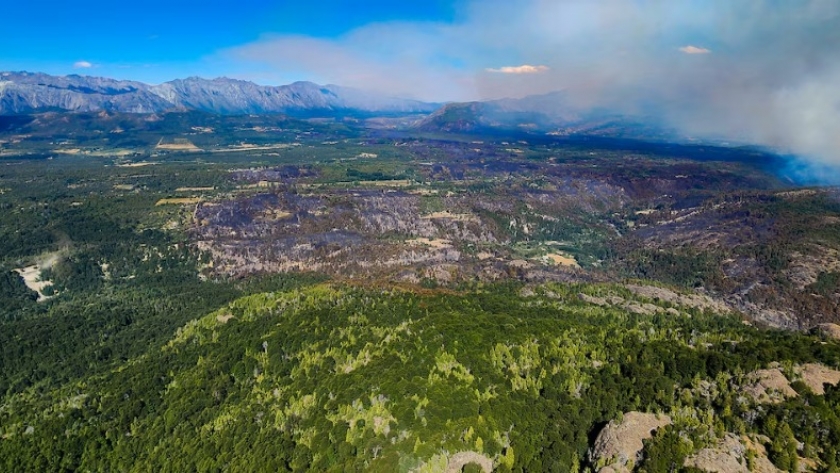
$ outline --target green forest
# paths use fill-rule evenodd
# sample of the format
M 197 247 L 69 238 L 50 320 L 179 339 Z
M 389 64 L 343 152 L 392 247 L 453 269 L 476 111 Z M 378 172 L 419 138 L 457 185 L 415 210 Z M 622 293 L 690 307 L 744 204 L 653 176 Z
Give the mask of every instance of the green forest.
M 618 285 L 545 285 L 526 291 L 514 283 L 424 294 L 395 289 L 371 289 L 278 279 L 264 284 L 275 289 L 234 298 L 232 289 L 214 299 L 221 307 L 171 330 L 120 313 L 120 325 L 143 325 L 147 338 L 138 341 L 137 329 L 96 326 L 97 314 L 79 305 L 76 325 L 68 315 L 52 314 L 50 318 L 68 320 L 49 335 L 37 324 L 9 339 L 9 324 L 2 328 L 4 375 L 0 454 L 5 471 L 432 471 L 450 452 L 474 451 L 493 459 L 497 471 L 583 471 L 592 466 L 586 454 L 599 427 L 629 411 L 664 413 L 675 421 L 649 441 L 639 471 L 665 471 L 728 432 L 767 436 L 771 461 L 787 471 L 803 456 L 819 461 L 820 471 L 837 471 L 840 437 L 840 390 L 831 387 L 820 397 L 802 383 L 793 383 L 800 396 L 770 407 L 745 401 L 738 391 L 748 373 L 777 362 L 789 368 L 806 363 L 840 364 L 840 344 L 811 336 L 758 329 L 743 324 L 738 318 L 679 306 L 680 316 L 636 315 L 586 302 L 579 295 L 635 297 Z M 91 348 L 85 331 L 121 338 L 126 347 L 113 354 Z M 61 358 L 75 352 L 81 366 L 68 366 Z M 174 313 L 202 310 L 194 307 L 159 307 Z M 38 332 L 45 338 L 27 340 L 25 334 Z M 88 340 L 86 344 L 68 347 L 69 340 Z M 715 388 L 701 395 L 705 382 Z M 196 290 L 194 298 L 210 297 Z

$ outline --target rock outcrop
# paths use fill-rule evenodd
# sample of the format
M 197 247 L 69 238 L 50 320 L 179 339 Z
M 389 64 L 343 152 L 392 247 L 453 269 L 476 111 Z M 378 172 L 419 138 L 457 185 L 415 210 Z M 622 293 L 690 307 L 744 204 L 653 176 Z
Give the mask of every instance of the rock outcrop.
M 816 394 L 821 395 L 825 395 L 825 385 L 828 384 L 834 386 L 840 385 L 840 371 L 832 369 L 820 364 L 811 363 L 803 365 L 797 369 L 797 374 L 801 376 L 801 380 Z
M 696 468 L 700 470 L 712 473 L 780 473 L 781 471 L 772 464 L 767 457 L 766 451 L 761 444 L 746 438 L 740 438 L 733 434 L 729 433 L 716 445 L 699 451 L 685 460 L 684 466 Z M 748 454 L 751 450 L 752 458 L 748 461 Z
M 462 471 L 464 467 L 470 464 L 478 465 L 485 473 L 491 473 L 493 469 L 493 461 L 486 456 L 476 452 L 468 451 L 466 452 L 459 452 L 450 457 L 447 464 L 446 473 L 457 473 Z
M 624 413 L 621 422 L 612 421 L 600 432 L 590 452 L 590 460 L 595 464 L 600 466 L 597 471 L 604 473 L 629 473 L 637 462 L 644 447 L 643 441 L 652 438 L 656 430 L 671 424 L 671 418 L 665 415 L 635 412 Z
M 837 340 L 840 340 L 840 325 L 832 323 L 823 323 L 825 324 L 820 324 L 815 327 L 814 331 L 826 338 Z
M 792 388 L 789 381 L 779 368 L 766 369 L 758 370 L 749 374 L 746 378 L 747 382 L 742 388 L 742 392 L 758 403 L 777 403 L 781 402 L 788 397 L 796 397 L 797 393 Z
M 791 387 L 791 382 L 777 366 L 766 369 L 758 370 L 747 375 L 744 383 L 741 387 L 741 392 L 748 396 L 755 402 L 760 404 L 781 402 L 786 398 L 799 396 L 797 392 Z M 809 387 L 812 392 L 818 395 L 825 395 L 825 385 L 837 386 L 840 382 L 840 371 L 833 369 L 821 364 L 810 363 L 793 367 L 794 380 L 800 380 Z
M 663 288 L 653 286 L 631 285 L 624 286 L 634 294 L 656 300 L 660 300 L 671 304 L 704 310 L 708 310 L 719 313 L 727 313 L 732 310 L 725 303 L 717 301 L 707 296 L 696 294 L 683 295 Z

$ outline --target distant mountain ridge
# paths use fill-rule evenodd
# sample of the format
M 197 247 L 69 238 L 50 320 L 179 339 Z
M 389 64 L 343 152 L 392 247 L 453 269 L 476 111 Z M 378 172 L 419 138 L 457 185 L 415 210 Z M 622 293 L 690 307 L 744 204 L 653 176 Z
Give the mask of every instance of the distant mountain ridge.
M 589 118 L 591 111 L 585 111 L 572 104 L 567 93 L 560 91 L 528 96 L 521 98 L 508 98 L 477 102 L 449 103 L 415 124 L 414 128 L 423 131 L 466 132 L 479 132 L 484 129 L 506 128 L 511 129 L 534 129 L 548 131 L 565 124 L 578 122 Z
M 659 141 L 685 141 L 684 137 L 677 131 L 662 124 L 656 117 L 624 114 L 599 108 L 583 108 L 574 104 L 565 92 L 560 91 L 514 99 L 502 99 L 479 102 L 448 103 L 413 124 L 412 129 L 422 132 L 479 134 L 500 130 L 545 133 L 556 136 L 586 135 Z
M 681 136 L 649 116 L 630 116 L 603 109 L 586 109 L 576 105 L 567 93 L 560 91 L 514 99 L 503 99 L 475 102 L 432 103 L 393 97 L 378 93 L 333 85 L 323 86 L 309 82 L 299 82 L 278 86 L 262 86 L 252 82 L 227 78 L 207 79 L 192 77 L 151 85 L 140 82 L 78 75 L 56 76 L 40 73 L 16 72 L 0 72 L 0 115 L 17 115 L 45 111 L 82 112 L 106 112 L 144 114 L 195 111 L 226 115 L 259 114 L 282 114 L 298 118 L 359 116 L 363 117 L 424 115 L 419 120 L 405 123 L 411 130 L 427 133 L 454 133 L 477 134 L 496 131 L 511 131 L 565 136 L 572 135 L 589 135 L 652 140 L 680 140 Z
M 394 114 L 429 113 L 438 108 L 439 104 L 404 99 L 333 85 L 321 86 L 307 81 L 279 86 L 262 86 L 251 82 L 226 78 L 206 79 L 195 77 L 175 80 L 157 85 L 150 85 L 140 82 L 77 75 L 55 76 L 39 73 L 17 72 L 1 72 L 0 77 L 0 115 L 22 114 L 45 109 L 80 112 L 105 111 L 132 113 L 154 113 L 193 110 L 224 114 L 246 114 L 279 113 L 299 115 L 350 113 L 377 113 Z

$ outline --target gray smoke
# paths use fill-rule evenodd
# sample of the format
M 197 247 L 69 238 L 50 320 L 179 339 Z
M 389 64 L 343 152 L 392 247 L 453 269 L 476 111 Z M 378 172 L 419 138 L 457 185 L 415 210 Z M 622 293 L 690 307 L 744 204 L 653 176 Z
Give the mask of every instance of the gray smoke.
M 564 90 L 575 107 L 608 107 L 619 111 L 660 117 L 689 135 L 762 145 L 824 165 L 840 164 L 840 0 L 710 0 L 671 1 L 667 0 L 525 0 L 519 1 L 483 0 L 464 2 L 455 23 L 389 23 L 368 25 L 336 39 L 276 36 L 220 52 L 221 57 L 288 75 L 290 71 L 320 82 L 332 82 L 433 101 L 489 99 L 524 96 Z

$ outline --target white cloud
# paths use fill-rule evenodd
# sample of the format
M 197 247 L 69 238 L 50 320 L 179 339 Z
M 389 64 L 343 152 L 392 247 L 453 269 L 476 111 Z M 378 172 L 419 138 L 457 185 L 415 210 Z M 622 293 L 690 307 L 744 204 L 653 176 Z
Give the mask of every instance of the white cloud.
M 74 69 L 83 69 L 92 68 L 93 66 L 94 65 L 90 62 L 86 61 L 78 61 L 73 64 Z
M 544 65 L 539 65 L 535 66 L 526 64 L 519 66 L 506 66 L 499 68 L 489 68 L 485 70 L 488 72 L 496 73 L 513 74 L 533 74 L 546 72 L 550 70 L 550 68 Z
M 263 83 L 269 81 L 265 70 L 274 71 L 278 83 L 290 80 L 307 80 L 372 90 L 391 95 L 435 101 L 461 100 L 475 97 L 473 80 L 474 72 L 460 70 L 448 64 L 445 43 L 455 39 L 451 29 L 441 25 L 387 24 L 373 24 L 336 39 L 327 39 L 302 36 L 269 36 L 255 42 L 220 52 L 222 58 L 241 63 L 249 63 L 260 71 Z
M 706 48 L 689 45 L 683 47 L 679 48 L 679 52 L 680 51 L 686 54 L 692 54 L 690 55 L 699 54 L 710 54 L 712 51 Z

